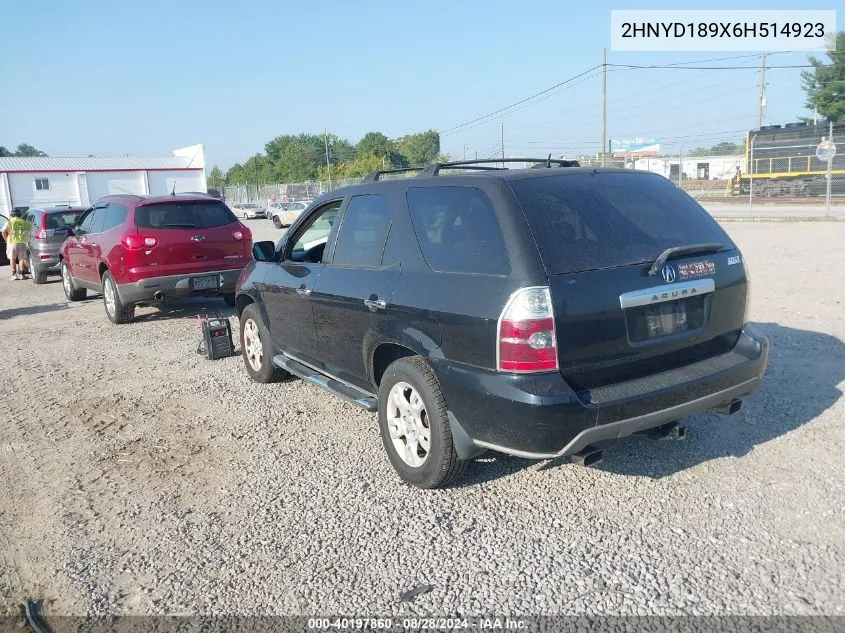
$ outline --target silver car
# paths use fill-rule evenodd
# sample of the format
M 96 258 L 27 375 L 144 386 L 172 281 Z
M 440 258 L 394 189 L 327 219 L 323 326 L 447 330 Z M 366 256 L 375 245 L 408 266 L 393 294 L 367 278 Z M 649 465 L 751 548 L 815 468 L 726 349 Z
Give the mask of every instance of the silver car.
M 59 253 L 62 245 L 79 218 L 89 207 L 62 205 L 52 207 L 28 209 L 24 217 L 32 227 L 28 243 L 30 272 L 33 283 L 42 284 L 46 282 L 49 273 L 59 273 Z
M 269 212 L 269 216 L 277 228 L 282 228 L 291 225 L 308 206 L 312 202 L 309 200 L 289 202 L 276 202 L 272 204 Z
M 265 209 L 259 205 L 254 203 L 239 203 L 231 207 L 232 210 L 236 216 L 242 219 L 250 219 L 263 218 L 267 217 Z

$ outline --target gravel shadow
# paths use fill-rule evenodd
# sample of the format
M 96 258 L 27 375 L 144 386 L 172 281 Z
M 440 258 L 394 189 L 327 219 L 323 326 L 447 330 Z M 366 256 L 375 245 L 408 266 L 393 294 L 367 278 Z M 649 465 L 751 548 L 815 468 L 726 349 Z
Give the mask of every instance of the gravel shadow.
M 742 457 L 760 445 L 789 433 L 812 421 L 836 403 L 843 395 L 838 386 L 845 378 L 845 343 L 837 337 L 824 333 L 787 327 L 774 323 L 753 323 L 753 327 L 765 334 L 770 342 L 768 367 L 759 390 L 744 402 L 743 412 L 727 417 L 706 413 L 688 418 L 689 437 L 682 441 L 655 441 L 638 438 L 628 438 L 608 447 L 600 469 L 617 474 L 659 479 L 708 461 L 728 457 Z
M 48 304 L 28 306 L 19 308 L 15 308 L 4 310 L 0 310 L 0 319 L 12 318 L 19 316 L 26 316 L 51 312 L 67 310 L 67 305 L 64 303 L 54 303 L 52 304 Z
M 136 311 L 135 322 L 157 321 L 190 318 L 196 319 L 197 315 L 206 312 L 210 315 L 218 314 L 222 317 L 231 318 L 238 316 L 236 308 L 228 306 L 222 298 L 206 297 L 186 299 L 182 301 L 154 306 L 138 307 Z M 148 311 L 151 307 L 153 311 Z
M 766 335 L 770 342 L 768 367 L 760 389 L 745 401 L 743 412 L 727 417 L 708 412 L 687 419 L 688 437 L 682 441 L 657 441 L 637 437 L 623 439 L 606 444 L 603 463 L 594 467 L 613 474 L 659 479 L 693 467 L 701 463 L 726 457 L 742 457 L 759 445 L 789 433 L 814 419 L 836 403 L 843 396 L 838 386 L 845 378 L 845 343 L 838 338 L 824 333 L 787 327 L 774 323 L 752 323 L 753 327 Z M 514 474 L 539 462 L 489 452 L 477 459 L 456 487 L 472 486 Z M 540 470 L 564 466 L 575 468 L 567 457 L 544 462 Z

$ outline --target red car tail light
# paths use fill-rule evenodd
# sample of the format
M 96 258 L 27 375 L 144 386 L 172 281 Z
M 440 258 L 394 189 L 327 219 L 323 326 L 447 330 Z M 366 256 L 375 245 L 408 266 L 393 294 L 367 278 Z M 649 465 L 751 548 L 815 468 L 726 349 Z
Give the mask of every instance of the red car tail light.
M 48 230 L 44 228 L 40 228 L 34 235 L 34 239 L 47 239 L 48 235 Z
M 232 238 L 238 241 L 247 240 L 251 239 L 251 233 L 246 227 L 242 227 L 244 228 L 234 230 L 232 233 Z
M 514 293 L 508 301 L 499 319 L 497 343 L 497 367 L 499 371 L 517 373 L 528 373 L 552 371 L 558 369 L 555 322 L 549 287 L 531 287 L 521 289 Z
M 126 235 L 122 237 L 121 241 L 125 248 L 129 250 L 142 250 L 156 247 L 158 244 L 158 238 L 152 236 L 130 235 Z

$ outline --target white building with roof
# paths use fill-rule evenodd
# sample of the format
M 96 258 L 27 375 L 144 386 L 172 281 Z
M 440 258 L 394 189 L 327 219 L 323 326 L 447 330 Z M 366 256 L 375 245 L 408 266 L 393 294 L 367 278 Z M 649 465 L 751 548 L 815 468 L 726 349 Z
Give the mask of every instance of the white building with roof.
M 17 207 L 39 207 L 62 204 L 87 206 L 106 195 L 124 193 L 144 195 L 161 195 L 173 192 L 206 192 L 204 148 L 201 144 L 174 150 L 170 156 L 56 157 L 0 157 L 0 214 L 8 216 L 10 210 Z

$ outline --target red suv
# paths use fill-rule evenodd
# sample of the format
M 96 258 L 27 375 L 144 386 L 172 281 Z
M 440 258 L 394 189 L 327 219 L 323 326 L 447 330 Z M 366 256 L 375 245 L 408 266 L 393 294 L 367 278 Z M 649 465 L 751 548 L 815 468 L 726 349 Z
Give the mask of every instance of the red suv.
M 116 195 L 103 198 L 81 217 L 61 247 L 60 260 L 63 287 L 69 301 L 84 300 L 88 290 L 102 293 L 108 319 L 117 324 L 132 321 L 136 305 L 151 305 L 186 296 L 222 296 L 228 304 L 234 305 L 235 284 L 243 268 L 252 258 L 252 234 L 223 202 L 204 195 L 177 194 L 168 196 L 148 197 L 133 195 Z

